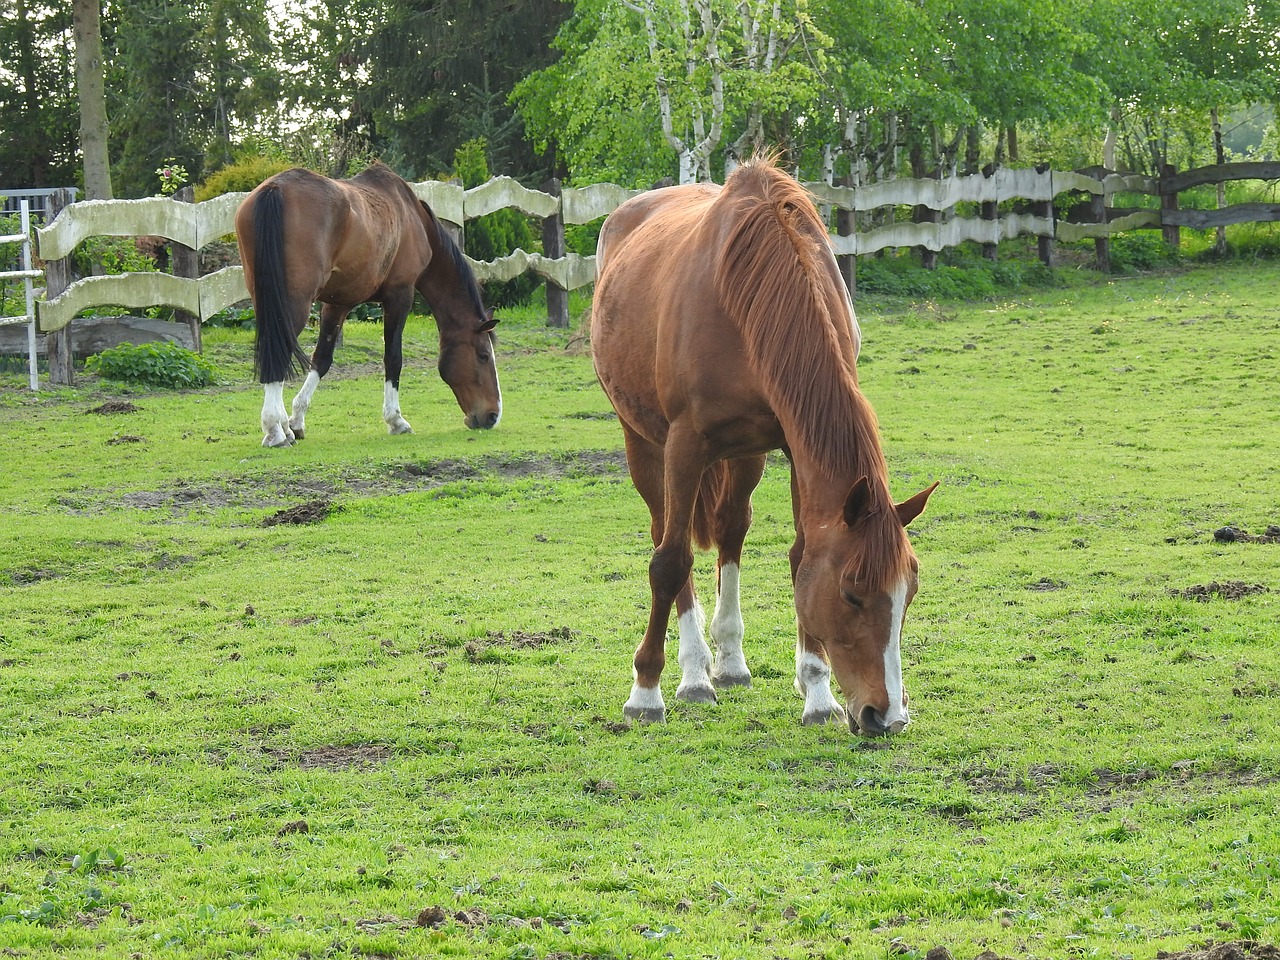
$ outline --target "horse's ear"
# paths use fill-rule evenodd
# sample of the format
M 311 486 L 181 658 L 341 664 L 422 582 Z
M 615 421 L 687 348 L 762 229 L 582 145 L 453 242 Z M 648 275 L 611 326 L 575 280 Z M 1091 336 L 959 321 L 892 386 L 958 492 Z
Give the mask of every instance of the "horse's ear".
M 862 476 L 854 484 L 846 499 L 843 510 L 843 518 L 846 526 L 853 527 L 869 513 L 872 505 L 872 493 L 869 481 L 866 476 Z
M 906 501 L 896 505 L 896 510 L 900 521 L 904 527 L 914 520 L 924 511 L 928 498 L 937 487 L 939 482 L 935 483 Z
M 493 309 L 488 309 L 485 314 L 485 319 L 479 328 L 479 332 L 487 332 L 493 330 L 499 321 L 493 314 Z

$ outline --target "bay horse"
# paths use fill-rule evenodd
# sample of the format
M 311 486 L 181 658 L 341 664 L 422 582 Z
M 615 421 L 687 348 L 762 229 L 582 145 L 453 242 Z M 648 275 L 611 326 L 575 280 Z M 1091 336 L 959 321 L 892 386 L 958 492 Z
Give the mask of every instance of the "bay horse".
M 354 179 L 334 180 L 298 167 L 275 175 L 256 187 L 237 208 L 235 225 L 245 280 L 256 310 L 255 372 L 265 391 L 261 419 L 264 446 L 285 446 L 304 436 L 306 414 L 319 381 L 329 371 L 339 332 L 351 309 L 364 302 L 377 301 L 383 306 L 385 384 L 382 417 L 392 435 L 413 432 L 399 406 L 403 328 L 417 290 L 435 315 L 439 337 L 438 372 L 452 390 L 470 428 L 490 428 L 498 424 L 502 410 L 492 331 L 497 321 L 485 307 L 471 266 L 430 208 L 413 193 L 407 182 L 377 161 Z M 318 341 L 309 361 L 297 342 L 315 301 L 322 303 Z M 306 377 L 287 414 L 283 402 L 283 381 L 301 369 Z
M 861 340 L 853 308 L 813 201 L 798 183 L 767 160 L 757 159 L 736 169 L 723 187 L 702 183 L 658 189 L 631 199 L 607 217 L 599 238 L 591 339 L 596 373 L 622 424 L 630 477 L 651 512 L 650 616 L 634 658 L 634 683 L 623 714 L 642 721 L 666 720 L 660 684 L 670 612 L 675 605 L 679 630 L 677 699 L 715 703 L 717 688 L 750 684 L 739 599 L 741 549 L 751 521 L 751 496 L 763 473 L 767 451 L 782 449 L 790 462 L 795 541 L 789 554 L 798 626 L 795 687 L 804 700 L 803 724 L 846 721 L 851 731 L 866 736 L 900 732 L 910 720 L 902 674 L 901 635 L 905 613 L 918 588 L 918 564 L 904 528 L 922 512 L 937 483 L 898 505 L 891 498 L 875 414 L 858 387 L 855 363 Z M 717 600 L 710 628 L 715 657 L 703 636 L 705 621 L 691 578 L 694 545 L 717 548 Z M 845 700 L 841 705 L 830 689 L 832 671 Z

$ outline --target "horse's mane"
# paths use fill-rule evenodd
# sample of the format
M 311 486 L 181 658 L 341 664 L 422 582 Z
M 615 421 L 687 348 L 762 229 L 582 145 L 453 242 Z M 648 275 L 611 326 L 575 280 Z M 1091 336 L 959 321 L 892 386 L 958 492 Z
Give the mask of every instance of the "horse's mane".
M 823 259 L 831 256 L 827 232 L 807 191 L 770 161 L 757 159 L 741 166 L 730 177 L 716 202 L 736 217 L 714 273 L 714 284 L 723 308 L 743 333 L 750 359 L 793 450 L 804 451 L 833 481 L 869 477 L 873 501 L 864 523 L 877 528 L 879 535 L 864 538 L 866 553 L 861 559 L 861 569 L 879 576 L 899 573 L 906 560 L 905 537 L 893 509 L 875 413 L 857 386 L 848 299 Z
M 481 290 L 475 273 L 463 252 L 426 202 L 418 199 L 432 225 L 442 247 L 452 263 L 466 294 L 478 316 L 483 317 L 487 314 Z

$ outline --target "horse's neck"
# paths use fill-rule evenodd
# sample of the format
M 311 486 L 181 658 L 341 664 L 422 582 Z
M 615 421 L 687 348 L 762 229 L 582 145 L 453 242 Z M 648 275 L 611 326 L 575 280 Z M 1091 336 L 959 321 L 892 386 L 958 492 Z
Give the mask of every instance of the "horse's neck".
M 832 472 L 824 462 L 803 450 L 792 447 L 790 455 L 799 502 L 796 504 L 798 520 L 802 529 L 810 529 L 839 521 L 842 517 L 845 503 L 856 482 L 865 475 L 870 482 L 878 505 L 886 509 L 892 509 L 893 505 L 881 459 L 875 456 L 862 456 L 858 465 L 852 472 L 844 471 Z

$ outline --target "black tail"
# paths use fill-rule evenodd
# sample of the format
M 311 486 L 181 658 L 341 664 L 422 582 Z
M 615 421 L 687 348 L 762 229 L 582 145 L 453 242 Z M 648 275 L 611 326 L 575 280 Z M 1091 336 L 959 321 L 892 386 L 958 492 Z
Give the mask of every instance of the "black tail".
M 254 252 L 255 372 L 261 384 L 282 381 L 308 369 L 311 362 L 299 345 L 290 314 L 285 269 L 282 197 L 278 186 L 268 185 L 258 195 L 254 209 L 255 248 Z

